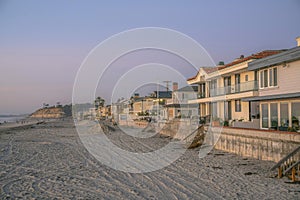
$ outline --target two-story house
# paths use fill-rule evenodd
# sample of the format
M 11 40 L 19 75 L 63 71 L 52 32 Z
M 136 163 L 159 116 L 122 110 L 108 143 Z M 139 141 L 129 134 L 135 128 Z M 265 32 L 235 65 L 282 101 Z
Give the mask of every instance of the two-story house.
M 170 120 L 177 117 L 184 118 L 189 118 L 193 116 L 198 116 L 199 108 L 198 110 L 198 105 L 194 104 L 188 104 L 188 100 L 196 98 L 198 93 L 198 86 L 196 85 L 186 86 L 182 88 L 178 89 L 173 84 L 173 88 L 172 99 L 167 100 L 165 107 L 164 105 L 166 119 Z M 175 85 L 177 84 L 176 82 Z
M 267 129 L 271 128 L 281 130 L 287 130 L 289 126 L 291 130 L 299 130 L 300 114 L 300 41 L 299 36 L 297 39 L 298 45 L 296 47 L 275 55 L 251 62 L 248 66 L 248 70 L 253 72 L 257 75 L 259 82 L 258 81 L 259 89 L 259 96 L 251 98 L 245 99 L 246 101 L 257 102 L 259 103 L 260 117 L 260 128 Z
M 162 116 L 163 114 L 163 106 L 165 105 L 166 101 L 172 98 L 172 91 L 154 91 L 150 96 L 133 98 L 132 101 L 132 110 L 131 114 L 133 119 L 135 116 L 144 115 Z
M 200 116 L 210 115 L 213 120 L 218 120 L 231 122 L 232 120 L 248 121 L 257 116 L 258 112 L 257 102 L 242 101 L 246 98 L 258 96 L 258 78 L 256 72 L 248 70 L 248 63 L 252 61 L 280 53 L 282 51 L 272 50 L 266 50 L 247 57 L 242 56 L 230 63 L 225 65 L 220 65 L 214 68 L 201 68 L 196 76 L 188 80 L 188 84 L 199 84 L 199 95 L 197 99 L 190 100 L 189 103 L 192 104 L 198 103 L 200 110 Z

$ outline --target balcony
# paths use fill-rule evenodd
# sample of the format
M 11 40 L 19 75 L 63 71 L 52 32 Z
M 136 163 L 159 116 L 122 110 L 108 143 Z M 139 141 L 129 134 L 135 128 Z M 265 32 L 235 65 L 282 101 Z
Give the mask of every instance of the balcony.
M 249 82 L 240 83 L 240 84 L 223 87 L 219 88 L 213 89 L 210 90 L 210 95 L 211 97 L 225 95 L 240 93 L 245 92 L 251 91 L 255 91 L 258 90 L 258 81 L 247 81 Z

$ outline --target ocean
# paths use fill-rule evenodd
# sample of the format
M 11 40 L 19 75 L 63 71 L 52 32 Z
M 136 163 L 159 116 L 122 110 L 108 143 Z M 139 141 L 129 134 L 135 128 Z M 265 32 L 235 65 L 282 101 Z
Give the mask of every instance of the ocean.
M 0 123 L 9 122 L 14 122 L 19 121 L 26 118 L 28 116 L 24 115 L 19 115 L 21 116 L 0 116 Z

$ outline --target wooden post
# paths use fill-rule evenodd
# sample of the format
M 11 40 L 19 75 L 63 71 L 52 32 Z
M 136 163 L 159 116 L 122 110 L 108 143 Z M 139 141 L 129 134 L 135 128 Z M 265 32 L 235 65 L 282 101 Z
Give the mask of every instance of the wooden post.
M 296 172 L 296 170 L 294 166 L 292 169 L 292 182 L 295 182 L 296 180 L 296 176 L 295 178 Z
M 282 178 L 282 168 L 280 167 L 278 167 L 278 178 Z

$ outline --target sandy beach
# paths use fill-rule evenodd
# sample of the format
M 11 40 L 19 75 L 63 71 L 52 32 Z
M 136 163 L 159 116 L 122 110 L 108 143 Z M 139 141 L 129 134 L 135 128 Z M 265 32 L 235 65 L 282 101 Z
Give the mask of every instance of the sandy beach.
M 268 171 L 275 163 L 247 158 L 243 158 L 229 153 L 214 150 L 203 159 L 199 159 L 197 149 L 190 149 L 179 159 L 169 166 L 157 171 L 140 174 L 127 173 L 114 170 L 102 164 L 90 155 L 82 144 L 76 132 L 73 122 L 69 119 L 62 121 L 58 120 L 39 124 L 32 124 L 24 126 L 0 128 L 0 199 L 31 198 L 42 199 L 50 198 L 67 199 L 77 198 L 92 199 L 212 199 L 300 199 L 300 189 L 299 184 L 290 184 L 288 179 L 269 178 L 275 174 Z M 169 138 L 156 137 L 148 138 L 145 146 L 137 146 L 129 140 L 133 139 L 117 131 L 109 134 L 109 138 L 122 148 L 134 151 L 147 151 L 148 146 L 159 148 L 170 140 Z

